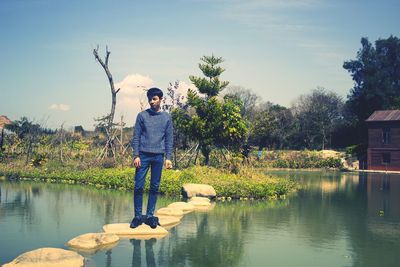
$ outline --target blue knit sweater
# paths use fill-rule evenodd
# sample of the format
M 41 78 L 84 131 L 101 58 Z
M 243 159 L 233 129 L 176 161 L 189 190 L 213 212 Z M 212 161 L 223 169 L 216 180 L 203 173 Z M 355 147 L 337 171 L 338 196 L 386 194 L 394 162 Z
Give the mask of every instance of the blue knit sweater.
M 134 131 L 134 135 L 132 141 L 132 145 L 134 152 L 134 157 L 139 156 L 139 152 L 162 153 L 166 155 L 166 159 L 170 161 L 172 156 L 173 142 L 173 127 L 172 120 L 169 114 L 165 112 L 157 112 L 150 109 L 140 112 L 137 116 Z

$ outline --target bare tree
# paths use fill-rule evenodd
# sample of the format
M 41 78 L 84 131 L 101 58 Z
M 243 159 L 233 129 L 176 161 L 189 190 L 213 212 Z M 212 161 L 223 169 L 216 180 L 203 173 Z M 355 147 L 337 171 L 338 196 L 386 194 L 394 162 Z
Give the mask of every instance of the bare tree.
M 261 102 L 261 98 L 255 93 L 250 89 L 247 89 L 241 86 L 230 86 L 225 93 L 225 96 L 228 97 L 241 101 L 240 105 L 241 113 L 242 117 L 243 117 L 251 121 L 253 121 L 256 114 L 256 109 L 260 106 Z
M 120 89 L 119 87 L 116 91 L 115 88 L 113 78 L 108 66 L 110 53 L 111 53 L 106 45 L 106 53 L 104 61 L 100 58 L 98 53 L 99 47 L 98 45 L 97 48 L 93 49 L 93 53 L 96 59 L 104 70 L 107 76 L 109 83 L 111 91 L 112 97 L 111 109 L 110 113 L 102 118 L 98 119 L 105 127 L 106 132 L 107 136 L 107 141 L 105 147 L 100 154 L 99 158 L 103 158 L 105 155 L 110 156 L 115 156 L 115 149 L 113 148 L 114 134 L 113 128 L 114 124 L 113 122 L 115 113 L 116 101 L 116 96 Z

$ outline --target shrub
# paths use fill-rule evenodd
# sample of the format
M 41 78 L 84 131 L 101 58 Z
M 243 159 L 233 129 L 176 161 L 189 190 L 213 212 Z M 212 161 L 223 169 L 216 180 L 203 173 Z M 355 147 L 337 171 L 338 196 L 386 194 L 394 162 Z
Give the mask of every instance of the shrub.
M 293 181 L 286 178 L 278 178 L 265 175 L 250 168 L 242 168 L 238 174 L 233 174 L 227 171 L 223 171 L 210 167 L 195 166 L 184 170 L 164 170 L 162 180 L 160 187 L 160 193 L 175 196 L 180 196 L 182 185 L 186 183 L 204 183 L 212 185 L 217 192 L 218 196 L 230 197 L 234 198 L 249 197 L 259 199 L 265 198 L 272 199 L 279 198 L 296 189 L 296 185 Z M 7 168 L 7 165 L 0 164 L 0 174 L 15 179 L 25 178 L 50 182 L 71 183 L 90 185 L 102 188 L 109 188 L 123 190 L 133 190 L 134 180 L 134 168 L 93 168 L 80 171 L 74 168 L 68 167 L 63 167 L 54 169 L 38 168 Z M 145 191 L 149 191 L 149 176 L 146 180 Z
M 341 158 L 337 157 L 331 157 L 325 158 L 317 151 L 310 151 L 306 150 L 304 151 L 267 151 L 264 158 L 260 161 L 255 162 L 254 165 L 257 167 L 287 168 L 295 169 L 306 168 L 342 168 Z

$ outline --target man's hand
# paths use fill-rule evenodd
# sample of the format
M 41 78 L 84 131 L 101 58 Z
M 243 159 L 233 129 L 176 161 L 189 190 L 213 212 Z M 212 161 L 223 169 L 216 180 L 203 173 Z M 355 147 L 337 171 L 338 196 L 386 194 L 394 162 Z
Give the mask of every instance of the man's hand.
M 170 160 L 166 160 L 165 163 L 165 168 L 167 169 L 171 169 L 172 167 L 172 161 Z
M 134 165 L 136 168 L 140 168 L 141 166 L 141 161 L 139 157 L 136 157 L 134 160 Z

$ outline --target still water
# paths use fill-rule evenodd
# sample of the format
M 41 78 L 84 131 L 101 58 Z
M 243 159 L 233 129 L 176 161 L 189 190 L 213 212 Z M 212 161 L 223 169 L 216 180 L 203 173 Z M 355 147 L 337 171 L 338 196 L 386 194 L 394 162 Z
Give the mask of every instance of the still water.
M 344 173 L 334 172 L 273 172 L 274 175 L 293 177 L 303 186 L 300 191 L 281 201 L 256 201 L 218 202 L 210 212 L 195 212 L 187 214 L 179 225 L 169 230 L 170 234 L 162 239 L 141 240 L 123 239 L 112 249 L 90 254 L 80 253 L 87 258 L 86 266 L 284 266 L 400 266 L 400 175 Z M 125 192 L 99 190 L 80 186 L 36 183 L 32 182 L 12 182 L 0 181 L 0 265 L 9 262 L 21 253 L 42 247 L 53 247 L 66 248 L 65 243 L 69 240 L 84 233 L 101 231 L 103 225 L 108 223 L 129 222 L 133 211 L 132 194 Z M 179 200 L 161 197 L 157 204 L 158 208 Z

